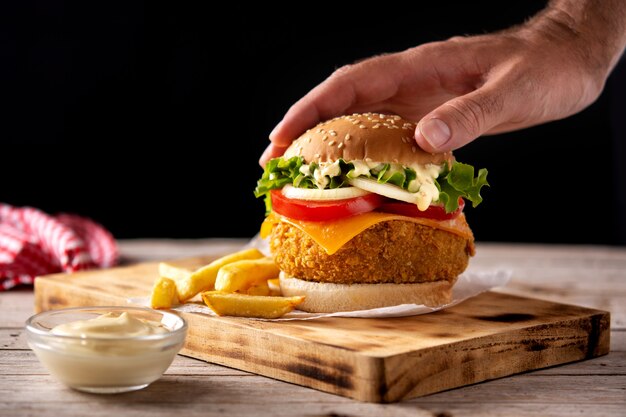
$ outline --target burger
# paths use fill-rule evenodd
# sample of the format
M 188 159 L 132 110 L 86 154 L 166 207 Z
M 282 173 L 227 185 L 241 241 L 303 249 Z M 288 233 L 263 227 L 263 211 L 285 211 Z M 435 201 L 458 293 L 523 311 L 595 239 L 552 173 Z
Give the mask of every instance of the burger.
M 474 238 L 463 213 L 466 199 L 476 207 L 482 200 L 480 189 L 487 184 L 487 171 L 481 168 L 475 176 L 474 167 L 456 161 L 451 152 L 434 154 L 423 151 L 414 141 L 415 123 L 395 115 L 366 113 L 343 116 L 320 123 L 297 138 L 283 155 L 268 162 L 255 190 L 256 197 L 265 197 L 267 216 L 261 227 L 261 237 L 268 239 L 271 253 L 280 270 L 280 285 L 283 296 L 304 295 L 306 300 L 298 308 L 311 312 L 351 311 L 405 304 L 442 305 L 451 301 L 451 290 L 459 275 L 468 267 L 469 258 L 475 254 Z

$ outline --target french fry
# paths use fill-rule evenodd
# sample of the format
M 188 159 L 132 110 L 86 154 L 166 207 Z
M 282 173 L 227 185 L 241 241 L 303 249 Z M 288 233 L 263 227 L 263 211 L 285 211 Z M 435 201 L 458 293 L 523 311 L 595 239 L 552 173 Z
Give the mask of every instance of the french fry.
M 272 278 L 274 279 L 270 279 L 267 281 L 270 292 L 270 295 L 275 296 L 279 296 L 282 294 L 280 286 L 280 282 L 279 278 Z
M 188 300 L 197 294 L 204 291 L 212 290 L 215 284 L 219 269 L 225 266 L 232 263 L 244 260 L 251 260 L 263 258 L 264 256 L 261 252 L 254 248 L 240 251 L 217 259 L 209 264 L 198 269 L 185 278 L 176 281 L 179 297 L 182 303 Z
M 175 281 L 166 277 L 160 277 L 155 281 L 152 292 L 150 304 L 152 308 L 159 309 L 168 309 L 172 307 L 172 305 L 179 303 Z
M 246 290 L 246 294 L 250 295 L 267 296 L 271 295 L 270 293 L 270 289 L 268 285 L 267 281 L 256 284 L 250 287 Z
M 244 292 L 250 287 L 257 285 L 277 276 L 280 272 L 278 267 L 270 257 L 261 259 L 237 261 L 224 266 L 219 269 L 215 283 L 215 289 L 224 292 Z
M 159 263 L 159 276 L 171 279 L 177 281 L 189 278 L 193 271 L 186 268 L 179 267 L 174 265 L 163 262 Z
M 218 315 L 224 316 L 250 317 L 271 319 L 278 318 L 291 311 L 299 304 L 303 301 L 305 297 L 301 296 L 286 297 L 260 296 L 235 293 L 226 293 L 218 291 L 208 291 L 201 294 L 204 301 L 207 306 Z

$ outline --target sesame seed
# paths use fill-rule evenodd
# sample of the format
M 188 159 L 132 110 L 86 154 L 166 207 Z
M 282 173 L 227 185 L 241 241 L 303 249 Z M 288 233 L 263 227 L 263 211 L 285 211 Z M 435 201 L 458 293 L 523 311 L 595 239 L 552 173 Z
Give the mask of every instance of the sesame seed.
M 394 115 L 393 118 L 395 120 L 400 120 L 401 118 L 400 116 L 396 115 Z
M 380 128 L 380 124 L 378 123 L 376 124 L 371 128 L 376 129 Z
M 365 158 L 365 161 L 368 162 L 372 162 L 372 159 L 368 157 L 369 158 Z
M 400 128 L 396 125 L 390 125 L 390 128 L 393 129 L 398 129 Z
M 308 143 L 311 143 L 312 139 L 311 137 L 308 137 L 307 140 Z
M 385 115 L 381 113 L 379 116 L 380 118 L 385 119 Z
M 360 127 L 358 128 L 365 129 L 366 129 L 366 126 L 362 124 L 358 126 Z
M 395 124 L 396 120 L 389 118 L 391 119 L 387 119 L 390 123 Z
M 333 136 L 337 136 L 337 135 L 336 131 L 333 130 L 329 130 L 330 135 Z
M 322 139 L 322 141 L 326 141 L 328 138 L 327 134 L 326 136 L 325 134 Z
M 317 130 L 317 133 L 321 133 L 324 132 L 324 129 L 320 128 Z
M 416 153 L 417 150 L 415 146 L 414 147 L 413 145 L 411 149 L 413 153 Z
M 381 121 L 378 119 L 373 119 L 372 122 L 374 123 L 378 123 Z
M 338 149 L 339 149 L 343 148 L 344 144 L 343 143 L 339 143 L 338 145 Z
M 401 137 L 401 141 L 404 143 L 406 143 L 405 137 Z
M 347 141 L 351 140 L 351 136 L 350 134 L 346 134 L 345 139 L 345 141 Z
M 334 139 L 333 141 L 332 139 L 328 144 L 329 146 L 333 146 L 335 143 Z

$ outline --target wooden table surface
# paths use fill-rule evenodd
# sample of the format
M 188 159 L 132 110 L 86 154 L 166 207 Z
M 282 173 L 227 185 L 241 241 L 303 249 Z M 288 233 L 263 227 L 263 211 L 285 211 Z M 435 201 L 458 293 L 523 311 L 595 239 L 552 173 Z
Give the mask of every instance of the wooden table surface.
M 626 416 L 626 247 L 523 245 L 484 243 L 477 246 L 477 255 L 472 261 L 472 267 L 506 267 L 513 270 L 513 279 L 504 292 L 607 310 L 611 312 L 611 352 L 603 357 L 486 382 L 395 404 L 368 404 L 185 357 L 179 355 L 163 377 L 144 390 L 118 395 L 102 396 L 77 392 L 65 387 L 50 376 L 25 343 L 23 323 L 33 312 L 33 290 L 23 289 L 0 293 L 0 416 L 195 416 L 223 415 L 280 416 L 296 415 L 319 416 L 552 416 Z M 145 240 L 119 242 L 126 262 L 167 259 L 208 254 L 221 254 L 237 249 L 245 241 L 224 239 L 191 241 Z

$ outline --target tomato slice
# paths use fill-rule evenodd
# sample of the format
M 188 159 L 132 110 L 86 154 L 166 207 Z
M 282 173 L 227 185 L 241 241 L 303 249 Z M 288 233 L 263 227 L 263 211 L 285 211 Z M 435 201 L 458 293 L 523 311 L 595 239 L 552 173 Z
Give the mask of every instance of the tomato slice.
M 463 198 L 459 198 L 459 207 L 454 211 L 450 213 L 446 213 L 445 208 L 439 205 L 431 205 L 424 211 L 420 211 L 415 204 L 408 203 L 395 200 L 386 202 L 378 208 L 379 211 L 402 215 L 410 217 L 419 217 L 437 220 L 447 220 L 455 218 L 461 213 L 465 205 Z
M 308 221 L 325 221 L 343 218 L 358 214 L 369 212 L 381 206 L 386 199 L 381 196 L 373 193 L 358 197 L 348 199 L 323 201 L 302 200 L 290 199 L 284 196 L 280 190 L 271 190 L 272 208 L 277 213 L 293 219 Z

